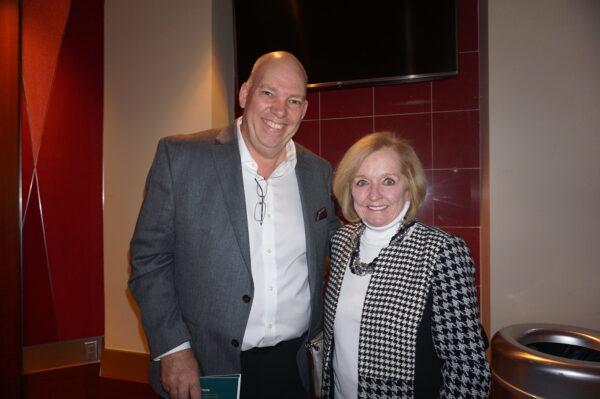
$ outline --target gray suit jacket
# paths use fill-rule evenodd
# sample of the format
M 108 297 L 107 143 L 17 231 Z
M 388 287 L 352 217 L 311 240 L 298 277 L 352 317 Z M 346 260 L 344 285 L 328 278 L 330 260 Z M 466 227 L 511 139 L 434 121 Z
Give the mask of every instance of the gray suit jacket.
M 235 124 L 225 129 L 165 138 L 160 141 L 146 184 L 146 193 L 131 244 L 132 272 L 129 287 L 141 310 L 143 327 L 149 343 L 150 357 L 154 358 L 189 340 L 203 374 L 240 373 L 240 350 L 252 302 L 244 302 L 243 297 L 253 295 L 247 222 L 240 159 Z M 307 336 L 311 338 L 321 330 L 323 301 L 322 293 L 325 262 L 329 247 L 328 238 L 339 225 L 331 199 L 331 166 L 325 161 L 297 144 L 297 160 L 296 171 L 304 217 L 311 304 L 310 326 Z M 155 390 L 166 397 L 159 381 L 159 362 L 151 362 L 150 379 Z M 306 356 L 301 350 L 297 356 L 300 375 L 306 386 L 308 379 Z

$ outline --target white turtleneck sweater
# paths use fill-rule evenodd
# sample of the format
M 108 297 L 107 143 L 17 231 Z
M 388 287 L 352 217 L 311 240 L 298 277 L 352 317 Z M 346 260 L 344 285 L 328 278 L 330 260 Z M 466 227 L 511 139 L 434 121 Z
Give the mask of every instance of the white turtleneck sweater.
M 335 399 L 357 398 L 358 382 L 358 357 L 361 315 L 368 286 L 372 274 L 361 276 L 353 274 L 347 266 L 343 279 L 338 300 L 333 330 L 334 336 L 333 369 L 334 373 Z M 377 227 L 365 223 L 366 227 L 360 239 L 360 261 L 364 263 L 370 263 L 389 242 L 397 231 L 410 205 L 407 201 L 399 215 L 391 222 L 385 226 Z

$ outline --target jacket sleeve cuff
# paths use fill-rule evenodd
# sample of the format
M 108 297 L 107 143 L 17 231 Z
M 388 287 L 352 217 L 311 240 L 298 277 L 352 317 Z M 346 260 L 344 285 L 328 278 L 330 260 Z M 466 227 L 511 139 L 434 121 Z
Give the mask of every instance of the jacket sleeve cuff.
M 155 361 L 160 361 L 160 359 L 168 355 L 187 349 L 191 349 L 191 345 L 189 341 L 187 341 L 170 350 L 169 351 L 162 354 L 153 359 Z

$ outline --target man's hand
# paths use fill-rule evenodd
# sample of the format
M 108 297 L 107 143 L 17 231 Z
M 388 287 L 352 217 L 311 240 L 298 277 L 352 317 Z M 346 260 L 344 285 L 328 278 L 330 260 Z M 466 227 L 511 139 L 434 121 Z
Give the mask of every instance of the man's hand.
M 161 383 L 172 399 L 200 399 L 201 393 L 199 379 L 199 369 L 198 364 L 191 349 L 186 349 L 160 358 L 161 379 Z

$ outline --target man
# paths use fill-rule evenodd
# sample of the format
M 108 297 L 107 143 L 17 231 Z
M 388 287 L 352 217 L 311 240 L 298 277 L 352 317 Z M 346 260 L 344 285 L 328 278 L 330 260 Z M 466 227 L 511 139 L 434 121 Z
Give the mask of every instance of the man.
M 151 382 L 157 393 L 174 398 L 200 398 L 199 375 L 242 373 L 242 398 L 306 398 L 308 368 L 303 343 L 321 330 L 323 275 L 329 235 L 338 225 L 331 200 L 331 169 L 328 163 L 292 141 L 306 112 L 306 74 L 300 62 L 291 53 L 273 52 L 258 58 L 247 82 L 240 88 L 239 99 L 244 115 L 228 128 L 161 139 L 147 182 L 147 190 L 131 245 L 132 271 L 129 286 L 141 310 L 143 324 L 151 352 Z

